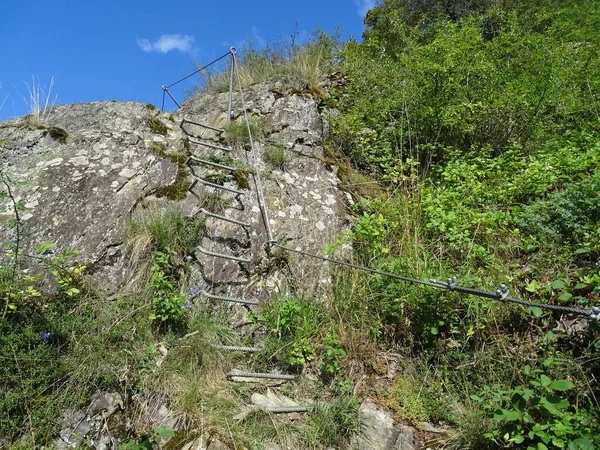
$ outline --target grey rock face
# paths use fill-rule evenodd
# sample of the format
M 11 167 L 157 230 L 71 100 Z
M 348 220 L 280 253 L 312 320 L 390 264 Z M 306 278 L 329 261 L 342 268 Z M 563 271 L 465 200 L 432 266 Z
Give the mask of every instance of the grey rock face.
M 187 215 L 199 214 L 202 197 L 218 191 L 198 183 L 181 201 L 160 196 L 161 189 L 176 182 L 179 166 L 163 154 L 182 150 L 185 134 L 180 126 L 183 116 L 218 127 L 226 124 L 227 94 L 210 94 L 191 99 L 173 116 L 156 112 L 141 104 L 110 102 L 56 106 L 48 116 L 46 127 L 59 127 L 69 133 L 63 144 L 46 129 L 26 129 L 18 119 L 0 123 L 0 140 L 9 142 L 0 146 L 0 170 L 16 182 L 26 182 L 14 186 L 15 195 L 28 209 L 21 215 L 30 249 L 34 243 L 53 242 L 60 248 L 69 247 L 80 252 L 76 259 L 90 266 L 89 272 L 99 286 L 111 292 L 119 288 L 128 274 L 122 250 L 127 222 L 149 204 L 155 203 L 159 208 L 179 207 Z M 252 153 L 237 147 L 230 156 L 242 161 L 261 175 L 268 220 L 274 239 L 294 248 L 320 254 L 327 245 L 335 242 L 340 232 L 347 224 L 344 195 L 337 188 L 338 178 L 320 159 L 323 151 L 318 145 L 325 128 L 318 109 L 318 99 L 298 93 L 281 93 L 278 82 L 266 82 L 245 90 L 245 104 L 237 93 L 233 102 L 233 118 L 241 124 L 245 112 L 260 123 L 261 135 Z M 250 176 L 250 189 L 241 197 L 225 192 L 223 197 L 227 202 L 223 215 L 251 224 L 248 228 L 208 217 L 208 236 L 201 245 L 209 251 L 250 257 L 250 265 L 197 254 L 202 267 L 198 282 L 213 292 L 230 295 L 259 296 L 292 284 L 299 290 L 310 293 L 323 293 L 330 285 L 329 266 L 320 262 L 294 256 L 269 258 L 265 250 L 268 238 L 255 184 Z M 261 156 L 271 146 L 284 147 L 288 161 L 283 169 L 270 167 Z M 199 139 L 227 146 L 219 133 L 186 123 L 185 130 Z M 210 158 L 223 152 L 194 144 L 189 151 L 200 158 Z M 164 135 L 149 127 L 149 118 L 156 116 L 166 127 Z M 220 171 L 194 165 L 193 171 L 202 176 Z M 10 201 L 4 201 L 4 215 L 10 215 Z M 194 181 L 190 174 L 185 173 L 184 182 Z M 225 182 L 226 186 L 237 189 L 236 184 Z
M 353 450 L 416 450 L 417 448 L 414 436 L 414 429 L 404 425 L 395 424 L 393 418 L 383 408 L 368 400 L 363 402 L 359 409 L 360 435 L 355 438 L 350 447 Z
M 89 406 L 83 411 L 77 411 L 69 410 L 64 412 L 64 421 L 68 424 L 65 428 L 59 432 L 59 437 L 54 443 L 54 448 L 59 449 L 64 449 L 77 448 L 82 441 L 88 436 L 93 435 L 92 440 L 97 440 L 95 448 L 103 449 L 107 449 L 117 448 L 116 443 L 112 437 L 103 433 L 103 426 L 107 418 L 123 407 L 123 400 L 120 394 L 111 392 L 99 392 L 93 396 Z
M 233 103 L 233 120 L 240 124 L 245 122 L 244 106 L 247 115 L 259 125 L 259 135 L 254 141 L 254 152 L 235 147 L 228 156 L 243 163 L 260 175 L 267 218 L 263 217 L 255 184 L 250 182 L 250 190 L 240 197 L 224 193 L 229 205 L 224 215 L 251 224 L 246 230 L 238 225 L 214 219 L 208 219 L 209 235 L 203 244 L 208 251 L 250 258 L 252 263 L 245 265 L 205 255 L 197 255 L 203 266 L 205 288 L 228 295 L 259 297 L 266 291 L 280 290 L 290 283 L 305 293 L 322 294 L 331 286 L 329 267 L 321 262 L 276 250 L 270 259 L 265 251 L 268 239 L 265 221 L 266 219 L 274 240 L 292 248 L 321 255 L 326 246 L 335 242 L 340 232 L 347 224 L 345 197 L 337 187 L 338 181 L 335 173 L 329 170 L 322 161 L 322 148 L 317 145 L 324 132 L 323 121 L 319 113 L 317 99 L 299 94 L 282 95 L 277 81 L 260 83 L 245 94 L 245 104 L 238 94 Z M 179 113 L 198 122 L 218 127 L 225 124 L 227 93 L 216 97 L 199 97 L 185 103 Z M 274 147 L 284 150 L 287 161 L 283 168 L 270 166 L 262 156 Z M 186 131 L 200 140 L 219 142 L 215 132 L 188 124 Z M 206 159 L 214 155 L 214 151 L 201 145 L 194 145 L 191 151 L 200 158 Z M 198 186 L 197 194 L 201 198 L 215 190 Z M 199 169 L 200 177 L 215 171 Z M 229 187 L 236 188 L 236 184 L 225 184 Z
M 25 232 L 32 235 L 26 240 L 30 248 L 36 243 L 56 242 L 58 249 L 67 247 L 80 251 L 79 260 L 93 265 L 98 279 L 102 279 L 105 288 L 114 289 L 123 277 L 123 265 L 119 249 L 124 237 L 125 225 L 134 206 L 159 187 L 173 183 L 178 167 L 168 159 L 159 157 L 153 149 L 153 142 L 165 142 L 172 146 L 179 137 L 174 132 L 166 138 L 151 132 L 146 123 L 150 111 L 141 104 L 129 103 L 102 102 L 98 103 L 66 105 L 55 107 L 49 117 L 47 125 L 64 129 L 69 133 L 66 145 L 54 140 L 47 130 L 30 130 L 19 127 L 18 120 L 0 124 L 0 136 L 8 143 L 0 147 L 1 171 L 19 184 L 14 186 L 15 195 L 28 209 L 21 214 Z

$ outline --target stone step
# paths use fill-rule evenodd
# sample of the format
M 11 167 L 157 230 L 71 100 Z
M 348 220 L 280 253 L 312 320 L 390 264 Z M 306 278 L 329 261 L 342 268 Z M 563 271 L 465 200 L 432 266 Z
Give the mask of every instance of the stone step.
M 231 255 L 223 254 L 215 252 L 210 251 L 205 249 L 200 246 L 195 247 L 199 252 L 209 256 L 217 257 L 231 260 L 244 263 L 249 263 L 252 261 L 251 258 L 247 258 Z
M 198 140 L 195 139 L 188 136 L 187 139 L 188 141 L 196 144 L 205 146 L 210 148 L 228 152 L 229 152 L 233 151 L 231 147 L 224 147 L 214 144 Z
M 206 216 L 214 218 L 232 223 L 239 225 L 243 227 L 250 227 L 250 223 L 240 221 L 224 216 L 213 213 L 203 208 L 201 208 L 199 212 L 200 212 Z
M 297 377 L 294 375 L 283 374 L 265 373 L 261 373 L 247 372 L 235 370 L 231 370 L 226 376 L 229 378 L 237 377 L 244 378 L 258 378 L 267 379 L 288 380 L 292 380 Z
M 208 298 L 218 300 L 235 303 L 254 305 L 258 305 L 259 303 L 257 299 L 243 299 L 226 296 L 215 294 L 211 294 L 204 290 L 198 290 L 198 294 Z

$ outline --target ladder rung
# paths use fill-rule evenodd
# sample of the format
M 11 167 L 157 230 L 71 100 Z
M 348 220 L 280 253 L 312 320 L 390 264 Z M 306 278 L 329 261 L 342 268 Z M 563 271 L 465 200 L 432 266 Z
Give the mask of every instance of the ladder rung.
M 195 247 L 199 252 L 209 256 L 219 257 L 221 258 L 228 259 L 244 263 L 250 263 L 252 259 L 248 258 L 245 258 L 232 255 L 220 254 L 221 253 L 212 252 L 203 248 L 199 246 Z
M 198 122 L 193 121 L 186 118 L 183 118 L 182 123 L 190 123 L 196 125 L 215 131 L 220 132 L 224 132 L 224 129 L 205 124 Z
M 306 406 L 287 406 L 281 407 L 269 406 L 265 406 L 260 408 L 261 410 L 272 413 L 277 414 L 292 413 L 307 412 L 311 411 L 312 407 Z
M 208 165 L 230 171 L 235 172 L 239 170 L 241 169 L 216 163 L 215 163 L 211 161 L 204 160 L 194 156 L 190 156 L 190 160 L 203 164 Z
M 206 209 L 202 208 L 201 207 L 200 212 L 207 216 L 226 221 L 239 225 L 243 227 L 248 227 L 252 224 L 232 219 L 228 217 L 216 214 L 206 210 Z
M 251 347 L 241 346 L 219 345 L 213 345 L 212 347 L 219 350 L 233 351 L 252 352 L 260 352 L 264 350 L 261 348 Z
M 227 375 L 227 377 L 259 378 L 271 379 L 292 380 L 296 378 L 294 375 L 281 374 L 265 373 L 259 373 L 247 372 L 232 370 Z
M 257 305 L 259 304 L 258 300 L 254 299 L 242 299 L 225 296 L 214 294 L 209 293 L 204 290 L 201 290 L 197 293 L 205 297 L 212 299 L 220 300 L 229 302 L 245 304 Z
M 226 191 L 231 192 L 237 195 L 242 195 L 245 193 L 242 191 L 238 190 L 224 186 L 204 180 L 204 179 L 195 175 L 191 175 L 195 178 L 194 179 L 203 184 L 210 187 L 217 189 L 221 189 Z
M 210 143 L 197 140 L 192 138 L 188 136 L 187 139 L 191 142 L 200 145 L 202 145 L 215 149 L 229 152 L 233 151 L 231 147 L 224 147 L 220 146 Z

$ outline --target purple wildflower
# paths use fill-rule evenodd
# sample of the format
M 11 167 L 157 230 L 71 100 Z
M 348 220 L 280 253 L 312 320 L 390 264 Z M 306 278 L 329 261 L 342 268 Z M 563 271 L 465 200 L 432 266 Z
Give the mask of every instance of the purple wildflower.
M 183 310 L 185 309 L 190 310 L 192 309 L 192 305 L 190 303 L 186 303 L 186 304 L 181 306 L 182 311 Z
M 200 286 L 196 285 L 197 286 L 193 286 L 190 290 L 190 294 L 193 296 L 197 295 L 200 291 L 201 290 Z
M 42 332 L 41 334 L 41 338 L 43 339 L 47 339 L 50 338 L 51 334 L 50 332 Z

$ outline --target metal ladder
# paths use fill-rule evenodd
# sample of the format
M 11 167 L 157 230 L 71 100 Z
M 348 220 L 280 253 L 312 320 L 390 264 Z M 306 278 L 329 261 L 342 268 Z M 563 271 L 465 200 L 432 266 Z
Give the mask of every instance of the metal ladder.
M 184 117 L 180 125 L 186 136 L 186 147 L 188 151 L 188 157 L 187 164 L 194 180 L 190 188 L 192 192 L 197 185 L 201 185 L 214 191 L 220 191 L 234 196 L 232 197 L 243 205 L 243 198 L 251 191 L 238 189 L 208 180 L 203 176 L 195 174 L 194 165 L 218 171 L 217 174 L 231 175 L 240 170 L 240 161 L 234 160 L 235 165 L 229 165 L 196 155 L 192 150 L 194 145 L 201 149 L 221 152 L 226 155 L 235 155 L 235 149 L 230 146 L 223 145 L 220 140 L 216 142 L 193 136 L 186 130 L 186 124 L 190 124 L 212 132 L 221 137 L 225 130 L 221 128 Z M 233 382 L 242 381 L 247 378 L 276 380 L 284 382 L 294 380 L 297 376 L 290 374 L 262 372 L 249 372 L 238 370 L 232 370 L 225 376 Z M 248 308 L 259 305 L 259 300 L 255 298 L 239 298 L 212 292 L 205 289 L 197 289 L 195 296 L 201 296 L 205 298 L 231 304 L 241 304 Z M 210 257 L 234 262 L 246 266 L 252 263 L 252 248 L 250 244 L 250 254 L 242 255 L 227 254 L 210 250 L 200 245 L 195 248 L 200 254 Z M 198 213 L 204 216 L 206 220 L 223 221 L 241 227 L 248 235 L 252 224 L 227 215 L 210 211 L 203 207 L 199 207 Z M 292 413 L 307 412 L 311 410 L 312 406 L 284 406 L 278 407 L 266 406 L 259 409 L 274 413 Z M 214 348 L 221 351 L 255 353 L 265 351 L 260 347 L 225 345 L 215 345 Z M 257 195 L 261 195 L 259 188 L 254 178 L 254 187 Z M 250 171 L 256 170 L 250 166 Z M 227 119 L 231 119 L 230 112 Z M 250 151 L 254 151 L 253 147 Z

